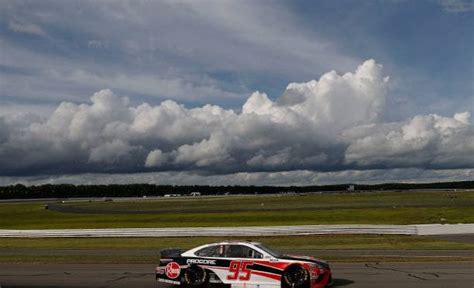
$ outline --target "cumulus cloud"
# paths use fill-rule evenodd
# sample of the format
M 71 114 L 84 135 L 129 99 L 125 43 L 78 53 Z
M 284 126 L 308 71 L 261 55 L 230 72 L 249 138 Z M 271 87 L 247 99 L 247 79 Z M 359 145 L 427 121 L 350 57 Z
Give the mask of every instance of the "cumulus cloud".
M 469 121 L 469 112 L 456 114 L 453 118 L 434 115 L 426 115 L 416 116 L 406 122 L 377 125 L 358 129 L 349 133 L 351 142 L 346 152 L 346 161 L 360 167 L 428 167 L 432 168 L 463 167 L 472 167 L 474 163 L 474 130 Z
M 389 78 L 383 74 L 382 67 L 373 60 L 367 60 L 352 73 L 338 74 L 335 70 L 322 75 L 319 80 L 289 84 L 281 97 L 273 101 L 263 92 L 252 93 L 239 112 L 210 105 L 190 109 L 169 99 L 154 107 L 146 103 L 137 106 L 131 105 L 126 97 L 120 97 L 107 89 L 94 93 L 90 103 L 78 104 L 66 102 L 59 105 L 47 119 L 25 118 L 14 119 L 10 114 L 0 118 L 0 175 L 51 174 L 95 172 L 196 171 L 209 175 L 218 174 L 287 171 L 330 171 L 389 168 L 415 168 L 419 169 L 470 168 L 474 166 L 474 129 L 467 112 L 448 117 L 436 115 L 419 115 L 401 122 L 384 123 L 383 119 Z
M 151 151 L 147 156 L 145 162 L 145 166 L 148 167 L 159 167 L 163 164 L 166 163 L 166 158 L 167 158 L 160 149 L 158 149 Z

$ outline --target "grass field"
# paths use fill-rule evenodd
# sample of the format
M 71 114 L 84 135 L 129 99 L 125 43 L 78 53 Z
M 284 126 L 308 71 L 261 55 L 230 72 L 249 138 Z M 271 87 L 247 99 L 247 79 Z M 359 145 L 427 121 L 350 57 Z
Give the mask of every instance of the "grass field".
M 65 213 L 45 209 L 45 202 L 0 203 L 0 229 L 44 229 L 154 227 L 243 226 L 314 224 L 409 224 L 432 223 L 474 223 L 474 192 L 379 192 L 375 193 L 285 195 L 141 199 L 132 201 L 92 201 L 56 203 L 62 208 L 75 210 L 82 213 Z M 159 250 L 166 247 L 179 247 L 187 249 L 201 244 L 223 240 L 215 237 L 188 237 L 184 238 L 90 238 L 0 239 L 0 262 L 9 263 L 19 262 L 52 263 L 157 263 Z M 318 251 L 328 250 L 337 251 L 371 250 L 375 251 L 394 250 L 474 250 L 474 244 L 443 240 L 420 236 L 386 235 L 317 235 L 311 236 L 257 237 L 252 238 L 285 252 L 317 256 Z M 323 257 L 331 261 L 474 261 L 472 254 L 443 257 L 433 256 L 427 257 L 413 256 L 407 253 L 400 256 L 348 255 L 340 252 Z
M 367 192 L 363 193 L 302 194 L 298 195 L 267 195 L 224 197 L 199 197 L 151 199 L 144 201 L 111 201 L 67 203 L 63 206 L 78 207 L 86 211 L 121 212 L 133 213 L 138 212 L 171 213 L 233 212 L 254 211 L 311 210 L 357 208 L 384 208 L 403 207 L 474 207 L 474 192 Z
M 1 239 L 0 244 L 0 262 L 78 263 L 158 263 L 158 250 L 169 247 L 179 247 L 185 249 L 191 248 L 202 244 L 215 242 L 223 239 L 214 237 L 189 237 L 187 238 L 73 238 L 60 239 L 56 238 L 48 239 Z M 262 242 L 283 252 L 317 256 L 319 250 L 370 250 L 374 251 L 393 250 L 474 250 L 474 243 L 460 243 L 419 236 L 389 235 L 317 235 L 313 236 L 258 237 L 251 239 Z M 408 252 L 401 256 L 365 256 L 343 255 L 346 253 L 338 253 L 334 255 L 323 257 L 327 260 L 336 261 L 410 261 L 414 259 Z M 416 261 L 473 261 L 474 257 L 468 255 L 464 256 L 442 257 L 416 257 Z
M 345 250 L 360 249 L 391 250 L 406 249 L 430 250 L 443 249 L 474 250 L 474 243 L 464 243 L 452 242 L 424 236 L 396 235 L 310 235 L 306 236 L 280 236 L 252 237 L 251 240 L 263 242 L 268 245 L 285 251 L 298 250 L 317 250 L 332 249 Z M 220 237 L 167 237 L 163 238 L 58 238 L 26 239 L 6 238 L 1 240 L 0 245 L 0 249 L 6 248 L 10 249 L 19 248 L 70 249 L 157 249 L 157 251 L 165 247 L 171 247 L 190 248 L 207 243 L 210 243 L 224 240 Z M 238 237 L 227 237 L 228 240 L 237 239 L 242 239 Z
M 328 194 L 312 194 L 304 196 L 290 195 L 180 198 L 163 198 L 156 200 L 76 202 L 61 204 L 90 210 L 85 213 L 64 213 L 46 210 L 43 203 L 0 203 L 0 229 L 19 229 L 114 228 L 143 227 L 253 226 L 272 225 L 323 224 L 412 224 L 435 223 L 474 223 L 474 192 L 378 192 L 376 193 Z

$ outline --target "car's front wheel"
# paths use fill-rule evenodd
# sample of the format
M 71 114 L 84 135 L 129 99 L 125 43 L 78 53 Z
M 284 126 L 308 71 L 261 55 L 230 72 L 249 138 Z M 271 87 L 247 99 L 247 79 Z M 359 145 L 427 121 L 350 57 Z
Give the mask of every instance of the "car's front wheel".
M 298 265 L 292 265 L 285 270 L 283 274 L 282 281 L 282 287 L 287 288 L 298 288 L 309 287 L 309 274 L 307 270 L 303 267 Z
M 184 271 L 183 276 L 183 282 L 185 287 L 196 288 L 207 287 L 207 285 L 209 281 L 209 276 L 207 272 L 202 268 L 198 266 L 194 265 L 189 267 Z

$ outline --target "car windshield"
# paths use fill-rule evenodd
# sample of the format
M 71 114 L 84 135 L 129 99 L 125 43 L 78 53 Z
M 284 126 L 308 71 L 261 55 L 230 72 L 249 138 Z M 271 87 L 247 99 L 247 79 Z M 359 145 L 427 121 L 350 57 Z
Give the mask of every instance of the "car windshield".
M 255 246 L 257 247 L 269 254 L 273 257 L 278 258 L 282 256 L 283 254 L 272 249 L 267 247 L 267 246 L 260 244 Z

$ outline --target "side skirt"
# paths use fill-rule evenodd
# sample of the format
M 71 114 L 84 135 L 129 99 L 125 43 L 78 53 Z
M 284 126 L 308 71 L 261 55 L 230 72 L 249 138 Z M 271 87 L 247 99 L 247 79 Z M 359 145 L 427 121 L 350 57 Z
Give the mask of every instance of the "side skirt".
M 232 284 L 231 287 L 232 288 L 281 288 L 281 285 L 273 284 L 253 284 L 240 283 L 236 284 Z

